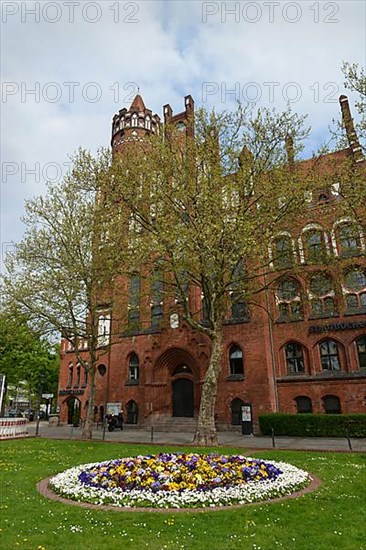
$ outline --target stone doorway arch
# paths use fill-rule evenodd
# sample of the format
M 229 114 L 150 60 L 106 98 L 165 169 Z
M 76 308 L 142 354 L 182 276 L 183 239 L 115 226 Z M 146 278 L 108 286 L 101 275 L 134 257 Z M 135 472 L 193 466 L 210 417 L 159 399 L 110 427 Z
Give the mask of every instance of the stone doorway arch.
M 183 348 L 174 347 L 166 350 L 159 356 L 154 366 L 154 380 L 155 392 L 153 404 L 153 412 L 161 415 L 173 417 L 194 417 L 198 410 L 200 393 L 199 378 L 199 370 L 196 360 L 190 352 Z
M 71 396 L 66 400 L 67 410 L 67 424 L 69 424 L 78 423 L 80 420 L 81 404 L 79 399 L 73 396 Z

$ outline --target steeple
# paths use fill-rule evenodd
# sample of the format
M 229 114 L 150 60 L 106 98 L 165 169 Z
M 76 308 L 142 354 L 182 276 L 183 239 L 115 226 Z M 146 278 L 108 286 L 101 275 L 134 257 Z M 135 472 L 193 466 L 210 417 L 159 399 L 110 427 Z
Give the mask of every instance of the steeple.
M 129 111 L 133 111 L 144 112 L 146 109 L 143 99 L 139 93 L 135 96 L 135 97 L 130 107 Z
M 153 115 L 151 110 L 146 108 L 142 96 L 138 93 L 133 100 L 129 109 L 124 108 L 120 110 L 118 114 L 114 115 L 112 123 L 112 138 L 111 142 L 113 153 L 121 151 L 124 143 L 131 142 L 139 140 L 143 140 L 146 136 L 159 132 L 160 124 L 160 117 L 156 114 Z

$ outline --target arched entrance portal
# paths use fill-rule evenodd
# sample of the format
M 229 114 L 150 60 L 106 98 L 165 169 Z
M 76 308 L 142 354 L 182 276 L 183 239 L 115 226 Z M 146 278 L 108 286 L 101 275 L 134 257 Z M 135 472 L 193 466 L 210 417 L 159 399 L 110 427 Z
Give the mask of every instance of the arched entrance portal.
M 190 352 L 183 348 L 173 347 L 164 351 L 158 358 L 155 363 L 153 371 L 153 384 L 156 388 L 153 393 L 150 408 L 152 415 L 156 415 L 157 422 L 162 422 L 162 419 L 168 419 L 169 417 L 194 418 L 197 414 L 199 403 L 201 387 L 199 383 L 200 377 L 200 368 L 205 369 L 205 359 L 203 351 L 200 356 L 200 367 L 198 367 L 197 360 Z
M 67 401 L 67 423 L 70 424 L 78 424 L 78 423 L 80 419 L 80 402 L 77 398 L 73 397 L 70 397 Z
M 194 400 L 193 381 L 187 378 L 178 378 L 172 382 L 173 398 L 173 417 L 193 417 L 194 413 Z

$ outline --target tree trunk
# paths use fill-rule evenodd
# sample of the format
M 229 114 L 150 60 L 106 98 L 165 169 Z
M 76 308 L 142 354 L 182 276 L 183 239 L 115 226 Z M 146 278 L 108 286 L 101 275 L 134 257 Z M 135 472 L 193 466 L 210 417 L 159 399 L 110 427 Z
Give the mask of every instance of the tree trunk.
M 90 389 L 88 399 L 88 404 L 86 416 L 82 431 L 82 439 L 86 439 L 91 440 L 92 438 L 92 431 L 94 420 L 94 409 L 96 389 L 95 379 L 96 375 L 96 365 L 97 364 L 93 363 L 90 370 Z
M 217 432 L 215 424 L 215 408 L 217 393 L 218 380 L 222 365 L 223 343 L 223 328 L 220 326 L 215 328 L 214 334 L 212 338 L 212 345 L 209 365 L 202 388 L 201 400 L 197 424 L 197 428 L 194 439 L 194 444 L 205 446 L 218 446 L 218 441 Z

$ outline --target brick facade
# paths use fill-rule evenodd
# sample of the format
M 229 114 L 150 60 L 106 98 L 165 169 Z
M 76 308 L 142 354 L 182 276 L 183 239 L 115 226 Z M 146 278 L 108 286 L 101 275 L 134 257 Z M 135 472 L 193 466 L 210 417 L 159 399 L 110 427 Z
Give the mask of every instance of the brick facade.
M 223 427 L 238 423 L 238 409 L 243 404 L 251 404 L 255 428 L 259 414 L 272 411 L 298 413 L 298 397 L 311 399 L 312 412 L 327 412 L 338 403 L 342 413 L 366 412 L 366 282 L 366 264 L 365 260 L 366 236 L 359 231 L 352 254 L 338 264 L 338 272 L 334 272 L 324 264 L 305 270 L 307 249 L 307 231 L 320 231 L 326 254 L 340 256 L 342 238 L 338 233 L 337 220 L 329 218 L 325 223 L 324 211 L 337 197 L 335 192 L 327 197 L 322 196 L 321 203 L 304 214 L 288 235 L 293 262 L 297 269 L 292 276 L 287 269 L 282 281 L 292 281 L 292 287 L 284 291 L 285 299 L 280 294 L 280 282 L 263 293 L 259 307 L 252 308 L 250 319 L 228 320 L 224 329 L 225 347 L 216 408 L 218 425 Z M 185 391 L 183 400 L 192 400 L 192 414 L 197 417 L 201 390 L 210 354 L 210 342 L 204 334 L 192 330 L 180 316 L 172 318 L 169 304 L 165 304 L 161 328 L 151 328 L 150 309 L 141 306 L 139 331 L 125 333 L 122 327 L 115 328 L 112 314 L 111 345 L 100 361 L 106 368 L 100 368 L 97 377 L 95 419 L 100 420 L 106 411 L 107 403 L 121 403 L 126 421 L 144 426 L 164 418 L 170 418 L 187 405 L 179 401 L 179 391 Z M 69 403 L 75 398 L 81 403 L 81 417 L 85 416 L 88 388 L 83 371 L 79 378 L 74 354 L 65 340 L 62 344 L 58 402 L 63 423 L 71 420 Z M 141 97 L 137 96 L 128 112 L 125 108 L 113 118 L 112 149 L 119 151 L 124 141 L 159 129 L 160 119 L 145 107 Z M 184 112 L 174 116 L 169 105 L 164 106 L 164 121 L 169 123 L 186 124 L 194 109 L 193 99 L 186 95 Z M 312 294 L 312 277 L 320 273 L 330 278 L 333 286 L 325 289 L 325 295 L 304 299 Z M 236 349 L 242 351 L 244 373 L 233 373 L 229 355 Z M 326 156 L 324 166 L 332 164 L 337 155 L 349 155 L 350 150 Z M 353 290 L 346 281 L 350 269 L 358 280 Z M 74 370 L 70 381 L 70 364 Z M 121 303 L 118 307 L 127 309 L 126 304 Z M 199 300 L 200 296 L 194 295 L 191 300 Z M 186 408 L 183 415 L 191 416 Z

